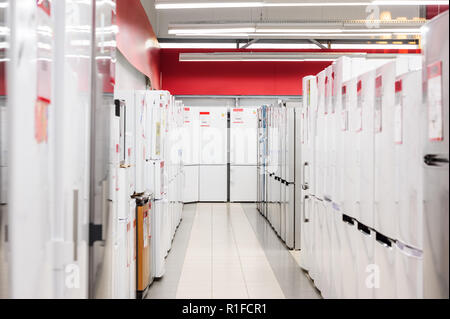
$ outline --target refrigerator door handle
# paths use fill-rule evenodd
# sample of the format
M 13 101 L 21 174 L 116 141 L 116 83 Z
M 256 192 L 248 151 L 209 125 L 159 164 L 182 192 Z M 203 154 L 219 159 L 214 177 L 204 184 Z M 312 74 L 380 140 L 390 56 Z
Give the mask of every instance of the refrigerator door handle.
M 439 155 L 437 154 L 428 154 L 424 156 L 424 163 L 429 166 L 444 166 L 446 163 L 448 166 L 449 161 L 448 158 L 439 157 Z
M 304 162 L 303 167 L 303 179 L 302 188 L 303 190 L 307 190 L 309 189 L 309 185 L 305 180 L 306 172 L 305 174 L 306 170 L 306 167 L 310 165 L 309 164 L 308 162 Z
M 309 195 L 305 195 L 304 197 L 303 204 L 303 218 L 305 223 L 308 223 L 309 222 L 309 218 L 306 217 L 306 200 L 309 200 Z

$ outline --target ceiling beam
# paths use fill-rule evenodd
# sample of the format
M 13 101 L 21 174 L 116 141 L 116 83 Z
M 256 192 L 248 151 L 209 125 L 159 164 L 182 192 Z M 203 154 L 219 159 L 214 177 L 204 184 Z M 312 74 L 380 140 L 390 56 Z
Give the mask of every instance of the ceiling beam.
M 259 41 L 259 39 L 252 39 L 252 40 L 243 45 L 240 49 L 245 49 L 252 45 L 253 44 Z
M 327 47 L 326 46 L 322 44 L 318 41 L 314 39 L 309 39 L 309 43 L 310 42 L 316 45 L 320 48 L 323 49 L 327 49 Z

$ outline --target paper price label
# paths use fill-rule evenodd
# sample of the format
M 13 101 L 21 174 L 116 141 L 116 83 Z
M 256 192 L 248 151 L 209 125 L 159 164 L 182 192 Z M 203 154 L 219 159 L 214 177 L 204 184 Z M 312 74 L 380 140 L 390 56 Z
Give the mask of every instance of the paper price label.
M 144 211 L 143 228 L 143 245 L 145 249 L 148 245 L 148 210 L 146 210 Z
M 375 133 L 380 133 L 382 130 L 382 76 L 380 76 L 376 78 L 375 94 L 375 101 L 374 110 L 375 114 L 374 125 Z
M 437 62 L 432 64 L 427 67 L 428 78 L 427 91 L 428 117 L 428 134 L 431 141 L 443 141 L 443 112 L 442 89 L 442 61 Z
M 364 100 L 363 102 L 362 87 L 362 82 L 358 80 L 357 89 L 357 108 L 355 113 L 355 117 L 354 128 L 355 132 L 361 132 L 363 128 L 362 126 L 363 106 Z

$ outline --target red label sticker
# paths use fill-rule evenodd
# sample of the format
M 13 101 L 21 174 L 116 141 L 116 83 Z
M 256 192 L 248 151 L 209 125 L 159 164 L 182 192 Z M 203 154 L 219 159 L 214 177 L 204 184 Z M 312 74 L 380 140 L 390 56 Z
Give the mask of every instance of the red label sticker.
M 210 112 L 200 112 L 200 115 L 210 115 Z
M 402 91 L 402 80 L 399 80 L 395 82 L 395 92 L 397 93 Z
M 429 79 L 442 75 L 442 65 L 441 61 L 439 61 L 437 62 L 432 64 L 428 66 L 427 67 L 428 79 Z
M 375 87 L 377 88 L 381 88 L 382 86 L 382 77 L 381 75 L 377 77 L 376 80 Z
M 243 112 L 243 111 L 242 107 L 241 109 L 233 109 L 234 112 Z
M 184 108 L 184 111 L 190 111 L 190 108 Z
M 37 6 L 43 10 L 46 14 L 50 16 L 51 14 L 51 5 L 49 0 L 37 0 Z

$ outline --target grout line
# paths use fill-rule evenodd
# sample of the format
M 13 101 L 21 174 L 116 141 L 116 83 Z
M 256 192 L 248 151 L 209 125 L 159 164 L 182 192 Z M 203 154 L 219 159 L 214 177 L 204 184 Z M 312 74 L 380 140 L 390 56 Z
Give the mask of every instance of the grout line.
M 241 272 L 244 283 L 245 286 L 248 299 L 250 299 L 250 296 L 245 276 L 243 269 L 240 251 L 239 252 L 239 247 L 237 244 L 236 238 L 233 225 L 233 221 L 230 214 L 231 228 L 233 236 L 233 241 L 235 245 L 238 255 Z M 230 203 L 227 203 L 227 213 L 231 212 L 230 211 L 229 208 Z M 243 209 L 242 212 L 243 213 L 244 213 Z M 241 205 L 240 203 L 239 206 Z

